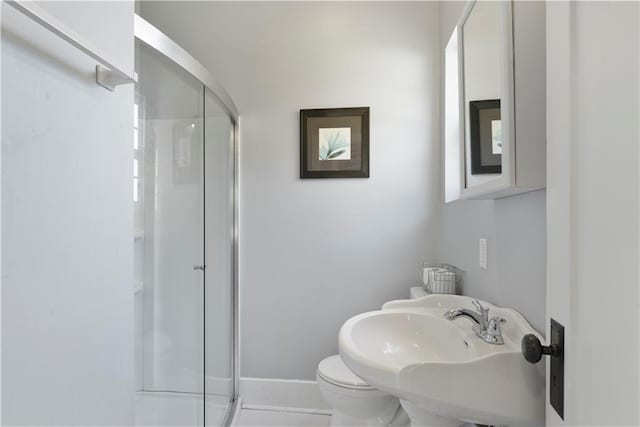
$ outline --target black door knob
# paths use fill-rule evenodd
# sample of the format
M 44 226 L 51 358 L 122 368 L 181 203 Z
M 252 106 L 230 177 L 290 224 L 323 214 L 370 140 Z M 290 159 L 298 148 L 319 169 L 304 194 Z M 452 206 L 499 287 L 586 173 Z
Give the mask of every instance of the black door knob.
M 521 350 L 524 357 L 530 363 L 534 364 L 540 361 L 543 355 L 549 355 L 553 357 L 556 357 L 560 355 L 560 350 L 559 345 L 543 346 L 538 338 L 532 334 L 526 334 L 521 341 Z

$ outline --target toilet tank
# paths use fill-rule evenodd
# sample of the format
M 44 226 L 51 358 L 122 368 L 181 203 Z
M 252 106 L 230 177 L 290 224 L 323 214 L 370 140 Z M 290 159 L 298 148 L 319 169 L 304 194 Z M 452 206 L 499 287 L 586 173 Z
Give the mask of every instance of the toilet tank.
M 414 299 L 422 297 L 428 295 L 428 294 L 424 289 L 422 286 L 416 286 L 411 288 L 410 287 L 410 291 L 409 295 L 410 299 Z

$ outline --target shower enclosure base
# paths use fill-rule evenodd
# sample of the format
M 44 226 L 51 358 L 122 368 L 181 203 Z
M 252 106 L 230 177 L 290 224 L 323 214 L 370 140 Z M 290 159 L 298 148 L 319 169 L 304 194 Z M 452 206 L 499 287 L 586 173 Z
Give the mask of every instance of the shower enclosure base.
M 218 426 L 222 425 L 229 409 L 229 396 L 207 395 L 204 403 L 202 394 L 163 392 L 149 392 L 141 391 L 136 393 L 135 408 L 135 426 Z

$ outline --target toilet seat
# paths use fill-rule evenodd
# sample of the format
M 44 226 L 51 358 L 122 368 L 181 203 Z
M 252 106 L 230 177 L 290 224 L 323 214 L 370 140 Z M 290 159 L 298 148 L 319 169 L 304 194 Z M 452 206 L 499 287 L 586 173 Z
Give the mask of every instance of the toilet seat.
M 321 361 L 318 366 L 318 376 L 323 380 L 337 386 L 346 388 L 362 390 L 373 390 L 375 389 L 352 372 L 343 362 L 339 355 L 333 355 Z

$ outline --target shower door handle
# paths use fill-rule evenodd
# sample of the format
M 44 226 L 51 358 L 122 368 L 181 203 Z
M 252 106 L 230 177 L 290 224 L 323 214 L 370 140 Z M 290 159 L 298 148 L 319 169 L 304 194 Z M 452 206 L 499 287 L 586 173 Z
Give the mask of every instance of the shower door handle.
M 193 268 L 194 271 L 201 270 L 199 271 L 204 271 L 206 266 L 204 265 L 194 265 Z

